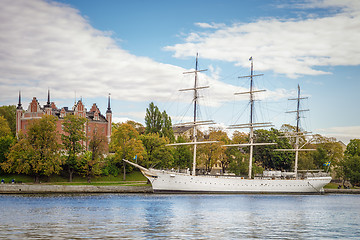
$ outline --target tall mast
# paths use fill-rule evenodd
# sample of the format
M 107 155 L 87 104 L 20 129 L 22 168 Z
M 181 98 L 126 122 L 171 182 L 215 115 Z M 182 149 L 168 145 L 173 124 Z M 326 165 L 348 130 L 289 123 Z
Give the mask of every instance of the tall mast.
M 297 119 L 296 131 L 298 134 L 299 130 L 300 114 L 299 111 L 300 113 L 300 98 L 301 100 L 300 95 L 300 87 L 298 84 L 298 91 L 297 106 L 297 114 L 296 121 Z
M 286 113 L 296 113 L 296 129 L 295 136 L 294 135 L 290 135 L 290 137 L 295 137 L 295 145 L 295 149 L 276 149 L 273 151 L 295 151 L 295 163 L 294 170 L 295 178 L 298 178 L 297 174 L 298 172 L 298 155 L 299 151 L 313 151 L 316 149 L 301 149 L 307 144 L 305 144 L 301 147 L 299 147 L 299 136 L 307 132 L 301 132 L 300 129 L 300 112 L 309 111 L 309 109 L 301 110 L 300 107 L 300 101 L 304 99 L 307 99 L 307 97 L 301 97 L 300 92 L 300 87 L 298 84 L 298 91 L 297 98 L 289 99 L 290 100 L 296 100 L 297 102 L 297 107 L 295 111 L 289 111 Z
M 251 63 L 251 67 L 250 84 L 250 148 L 249 167 L 249 171 L 248 176 L 250 180 L 252 173 L 252 165 L 253 147 L 253 126 L 252 128 L 253 122 L 253 117 L 254 105 L 253 86 L 253 61 L 252 56 L 250 59 Z
M 295 111 L 296 113 L 296 126 L 295 145 L 295 164 L 294 168 L 295 176 L 297 179 L 298 166 L 298 162 L 299 144 L 300 126 L 300 112 L 305 111 L 309 111 L 308 109 L 304 110 L 300 110 L 300 100 L 305 99 L 307 99 L 307 97 L 301 97 L 300 94 L 300 87 L 298 84 L 298 91 L 297 98 L 288 100 L 296 100 L 297 102 L 297 110 Z M 305 148 L 304 150 L 306 150 Z
M 300 87 L 298 84 L 298 93 L 297 102 L 296 125 L 296 133 L 295 150 L 295 168 L 294 166 L 295 177 L 297 177 L 298 163 L 298 156 L 299 150 L 298 152 L 299 146 L 299 132 L 300 114 Z
M 198 64 L 198 54 L 197 52 L 196 59 L 195 70 L 194 74 L 195 73 L 194 90 L 194 100 L 193 98 L 194 104 L 194 122 L 196 122 L 197 108 L 197 101 L 198 97 L 197 88 L 197 80 Z
M 195 70 L 194 75 L 195 73 L 194 88 L 194 100 L 193 98 L 194 104 L 194 116 L 193 137 L 193 142 L 196 143 L 197 141 L 197 128 L 195 122 L 196 124 L 197 108 L 197 101 L 198 97 L 197 86 L 197 81 L 198 63 L 198 54 L 197 52 L 196 59 L 196 63 Z M 196 172 L 196 160 L 197 144 L 194 144 L 193 155 L 193 160 L 192 175 L 195 176 Z
M 194 73 L 195 77 L 194 84 L 194 88 L 186 89 L 182 89 L 179 91 L 190 91 L 188 90 L 194 91 L 193 99 L 194 105 L 194 111 L 193 122 L 186 123 L 175 125 L 173 126 L 191 126 L 193 129 L 193 140 L 190 144 L 194 145 L 193 155 L 192 174 L 192 175 L 196 176 L 196 155 L 197 145 L 199 144 L 208 143 L 212 143 L 216 141 L 197 142 L 197 126 L 200 125 L 214 124 L 213 121 L 197 121 L 197 112 L 198 90 L 200 89 L 209 88 L 209 86 L 199 87 L 198 84 L 198 72 L 207 71 L 207 69 L 203 70 L 198 70 L 198 54 L 197 52 L 196 59 L 195 71 L 188 72 L 184 72 L 184 74 L 193 73 Z M 189 145 L 189 143 L 176 143 L 174 144 L 167 144 L 170 145 Z
M 254 58 L 250 57 L 249 61 L 251 61 L 251 74 L 248 76 L 243 76 L 238 78 L 250 78 L 250 91 L 248 92 L 235 93 L 235 95 L 244 94 L 249 94 L 250 96 L 250 122 L 247 124 L 242 124 L 232 125 L 229 127 L 233 129 L 242 128 L 249 128 L 250 130 L 249 138 L 249 143 L 247 144 L 239 144 L 223 145 L 226 146 L 237 146 L 241 147 L 250 146 L 249 164 L 249 168 L 248 177 L 250 180 L 252 176 L 252 166 L 253 150 L 253 146 L 262 145 L 273 145 L 277 143 L 254 143 L 254 128 L 261 127 L 268 127 L 273 126 L 270 122 L 260 123 L 254 123 L 254 104 L 255 100 L 254 93 L 260 92 L 264 92 L 266 90 L 254 90 L 254 88 L 253 77 L 260 76 L 264 75 L 262 74 L 258 74 L 254 75 L 253 72 L 253 59 Z

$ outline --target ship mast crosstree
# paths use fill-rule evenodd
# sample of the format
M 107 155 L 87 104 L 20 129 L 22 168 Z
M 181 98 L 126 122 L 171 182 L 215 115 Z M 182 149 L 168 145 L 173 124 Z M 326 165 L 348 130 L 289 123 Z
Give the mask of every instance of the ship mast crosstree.
M 193 98 L 193 114 L 194 114 L 193 118 L 193 122 L 190 122 L 178 124 L 173 125 L 176 127 L 192 127 L 193 129 L 193 141 L 189 143 L 181 143 L 169 144 L 166 146 L 188 145 L 194 145 L 193 152 L 193 158 L 192 175 L 195 176 L 196 174 L 196 157 L 197 145 L 200 144 L 204 144 L 215 143 L 218 141 L 211 141 L 197 142 L 197 126 L 202 125 L 208 125 L 215 124 L 214 121 L 210 120 L 204 121 L 197 121 L 198 99 L 199 99 L 198 90 L 209 88 L 209 86 L 198 86 L 198 73 L 200 72 L 207 71 L 207 69 L 202 70 L 198 70 L 198 54 L 197 52 L 196 59 L 195 70 L 193 71 L 185 72 L 182 74 L 194 74 L 195 76 L 194 86 L 193 88 L 183 89 L 178 90 L 181 91 L 194 91 Z
M 296 100 L 297 102 L 297 109 L 293 111 L 289 111 L 285 113 L 296 113 L 296 131 L 295 133 L 290 135 L 289 137 L 295 137 L 295 148 L 293 149 L 276 149 L 273 151 L 291 151 L 295 152 L 295 163 L 294 170 L 295 178 L 298 178 L 297 174 L 298 172 L 298 155 L 300 151 L 316 151 L 316 149 L 305 149 L 301 148 L 303 147 L 309 142 L 307 142 L 301 147 L 299 147 L 299 142 L 300 136 L 306 136 L 304 135 L 310 132 L 301 132 L 300 129 L 300 113 L 302 112 L 309 111 L 309 109 L 300 109 L 300 104 L 301 100 L 307 99 L 307 97 L 301 97 L 300 92 L 300 87 L 298 84 L 298 91 L 297 98 L 287 99 L 290 100 Z
M 231 129 L 248 128 L 250 129 L 249 138 L 249 143 L 247 144 L 237 144 L 223 145 L 229 147 L 235 146 L 242 147 L 250 146 L 249 163 L 249 167 L 248 178 L 251 179 L 252 175 L 252 168 L 253 148 L 254 146 L 267 145 L 274 145 L 277 143 L 254 143 L 254 128 L 260 128 L 269 127 L 273 126 L 271 122 L 258 123 L 254 122 L 254 111 L 255 93 L 264 92 L 267 90 L 255 90 L 254 87 L 254 77 L 261 76 L 263 76 L 263 74 L 254 74 L 253 67 L 253 58 L 251 57 L 250 56 L 249 60 L 251 63 L 251 71 L 250 75 L 246 76 L 241 76 L 238 78 L 250 78 L 250 91 L 246 92 L 235 93 L 235 95 L 245 94 L 249 94 L 250 102 L 250 119 L 249 123 L 243 124 L 230 125 L 229 128 Z

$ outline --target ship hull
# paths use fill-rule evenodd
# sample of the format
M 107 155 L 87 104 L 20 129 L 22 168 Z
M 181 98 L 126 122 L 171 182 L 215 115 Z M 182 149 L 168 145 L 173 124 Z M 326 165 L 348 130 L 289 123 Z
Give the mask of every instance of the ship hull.
M 152 169 L 147 171 L 142 171 L 144 175 L 148 178 L 151 183 L 154 192 L 173 192 L 196 193 L 291 193 L 295 194 L 316 193 L 324 193 L 323 187 L 331 181 L 331 177 L 327 176 L 323 177 L 314 177 L 303 179 L 248 179 L 239 177 L 218 175 L 220 176 L 200 175 L 194 176 L 187 174 Z

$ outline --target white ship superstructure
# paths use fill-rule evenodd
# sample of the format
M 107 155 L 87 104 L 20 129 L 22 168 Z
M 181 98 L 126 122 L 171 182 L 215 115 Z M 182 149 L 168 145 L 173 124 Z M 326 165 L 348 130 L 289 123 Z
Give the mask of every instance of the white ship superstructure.
M 330 182 L 331 178 L 327 176 L 316 175 L 302 179 L 286 179 L 285 175 L 274 177 L 275 176 L 264 177 L 257 179 L 249 179 L 242 177 L 218 175 L 219 176 L 201 175 L 192 175 L 189 173 L 178 173 L 178 172 L 144 168 L 134 163 L 124 160 L 128 163 L 140 168 L 141 172 L 147 177 L 152 185 L 154 192 L 178 192 L 201 193 L 323 193 L 323 186 Z

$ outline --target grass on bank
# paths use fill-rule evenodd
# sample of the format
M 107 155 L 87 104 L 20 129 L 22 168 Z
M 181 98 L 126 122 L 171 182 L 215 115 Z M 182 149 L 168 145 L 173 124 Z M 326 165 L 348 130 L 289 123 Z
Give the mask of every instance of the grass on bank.
M 341 185 L 341 189 L 344 189 L 343 185 L 335 182 L 331 182 L 325 186 L 324 187 L 324 188 L 329 189 L 338 189 L 338 186 Z M 359 187 L 353 186 L 351 187 L 349 188 L 351 189 L 359 189 Z M 347 185 L 346 183 L 345 185 Z
M 63 185 L 126 185 L 131 186 L 146 185 L 147 179 L 142 175 L 140 171 L 134 171 L 127 174 L 125 182 L 123 179 L 123 175 L 114 176 L 108 175 L 110 176 L 99 176 L 91 178 L 91 183 L 87 183 L 87 178 L 76 175 L 73 176 L 73 181 L 70 183 L 68 177 L 59 175 L 43 176 L 40 177 L 40 183 L 44 184 Z M 13 178 L 17 184 L 18 182 L 31 184 L 34 183 L 34 177 L 26 175 L 18 174 L 0 174 L 0 180 L 4 179 L 5 183 L 11 183 Z
M 331 189 L 337 189 L 339 185 L 338 183 L 333 183 L 331 182 L 325 186 L 324 187 L 324 188 Z

